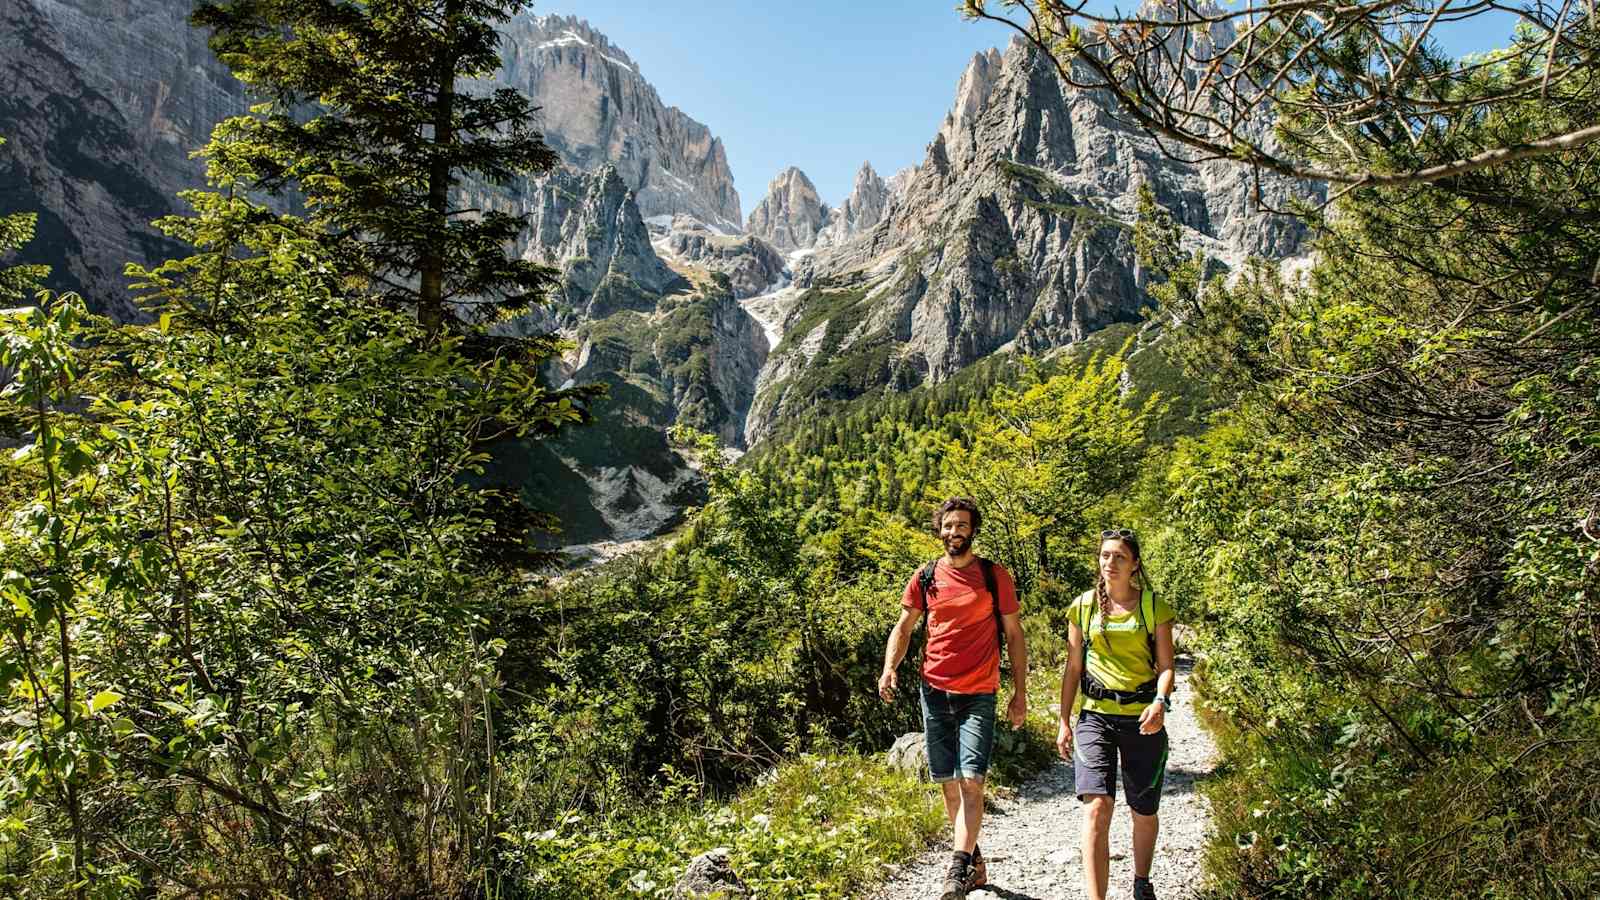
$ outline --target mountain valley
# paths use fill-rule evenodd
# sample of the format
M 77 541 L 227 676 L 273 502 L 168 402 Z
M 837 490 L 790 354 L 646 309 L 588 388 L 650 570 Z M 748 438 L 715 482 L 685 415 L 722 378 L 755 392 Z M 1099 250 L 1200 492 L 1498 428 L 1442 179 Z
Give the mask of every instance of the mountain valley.
M 624 51 L 576 17 L 520 15 L 502 29 L 501 72 L 473 89 L 514 86 L 534 98 L 547 143 L 562 157 L 557 170 L 502 185 L 463 184 L 462 202 L 528 217 L 515 253 L 560 271 L 560 290 L 544 308 L 499 327 L 510 333 L 560 332 L 575 346 L 549 374 L 552 384 L 602 382 L 611 387 L 590 433 L 497 450 L 494 475 L 565 522 L 556 544 L 638 539 L 668 528 L 697 493 L 697 477 L 664 436 L 667 425 L 689 425 L 740 451 L 758 442 L 787 417 L 872 393 L 939 383 L 994 353 L 1049 354 L 1113 323 L 1138 321 L 1147 300 L 1131 240 L 1138 187 L 1146 183 L 1182 226 L 1185 247 L 1233 267 L 1252 254 L 1281 259 L 1300 252 L 1304 230 L 1293 220 L 1261 210 L 1249 179 L 1225 163 L 1169 159 L 1147 136 L 1117 121 L 1102 98 L 1062 87 L 1051 67 L 1019 43 L 973 56 L 920 164 L 886 179 L 864 162 L 849 195 L 830 206 L 796 167 L 780 172 L 745 221 L 720 138 L 660 97 Z M 200 184 L 201 166 L 189 156 L 219 119 L 245 112 L 247 95 L 184 22 L 186 0 L 131 0 L 98 17 L 87 0 L 27 0 L 0 17 L 0 40 L 22 51 L 8 56 L 16 78 L 34 90 L 0 108 L 0 132 L 14 138 L 0 162 L 25 189 L 5 197 L 0 213 L 37 207 L 56 288 L 81 291 L 96 308 L 123 319 L 140 316 L 119 275 L 124 260 L 152 260 L 174 250 L 146 222 L 178 209 L 175 191 Z M 1284 179 L 1263 178 L 1260 199 L 1272 208 L 1311 190 Z

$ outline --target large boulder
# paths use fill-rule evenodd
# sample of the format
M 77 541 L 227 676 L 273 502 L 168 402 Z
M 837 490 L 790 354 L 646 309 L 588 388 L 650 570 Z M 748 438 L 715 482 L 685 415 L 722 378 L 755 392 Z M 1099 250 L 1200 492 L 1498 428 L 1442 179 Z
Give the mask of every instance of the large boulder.
M 694 858 L 674 886 L 672 896 L 675 900 L 727 900 L 752 896 L 751 892 L 732 869 L 728 848 L 716 848 Z
M 888 752 L 887 761 L 890 767 L 925 781 L 930 778 L 924 733 L 913 732 L 900 736 Z

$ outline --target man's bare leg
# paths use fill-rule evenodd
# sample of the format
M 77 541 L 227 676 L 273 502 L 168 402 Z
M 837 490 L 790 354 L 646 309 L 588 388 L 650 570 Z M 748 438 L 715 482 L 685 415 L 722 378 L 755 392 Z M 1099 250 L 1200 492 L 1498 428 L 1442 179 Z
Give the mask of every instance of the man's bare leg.
M 954 834 L 960 816 L 961 804 L 961 793 L 958 779 L 940 783 L 947 820 L 951 824 Z
M 1081 841 L 1086 891 L 1090 900 L 1105 900 L 1108 883 L 1109 865 L 1109 831 L 1113 809 L 1113 799 L 1107 795 L 1087 795 L 1083 802 L 1084 815 L 1082 825 Z
M 972 852 L 977 843 L 982 820 L 984 779 L 980 778 L 960 778 L 952 784 L 959 785 L 959 816 L 952 818 L 954 849 L 968 853 Z M 947 798 L 946 803 L 948 812 L 949 802 Z

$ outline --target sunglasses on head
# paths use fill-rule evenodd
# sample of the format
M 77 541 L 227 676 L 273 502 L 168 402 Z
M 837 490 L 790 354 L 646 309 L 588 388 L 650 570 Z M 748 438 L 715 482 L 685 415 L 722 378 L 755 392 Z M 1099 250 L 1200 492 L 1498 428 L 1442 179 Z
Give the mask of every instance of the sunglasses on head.
M 1100 535 L 1101 540 L 1120 539 L 1136 539 L 1135 533 L 1129 529 L 1124 528 L 1122 529 L 1110 529 L 1102 531 Z

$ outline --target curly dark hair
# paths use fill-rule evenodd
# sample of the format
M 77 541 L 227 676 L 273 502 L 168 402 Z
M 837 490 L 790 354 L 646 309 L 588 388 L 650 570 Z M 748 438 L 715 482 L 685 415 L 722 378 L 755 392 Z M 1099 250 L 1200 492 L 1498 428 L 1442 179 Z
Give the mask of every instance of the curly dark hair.
M 982 517 L 975 501 L 967 497 L 951 497 L 943 502 L 934 512 L 932 519 L 933 530 L 937 534 L 941 529 L 944 516 L 951 511 L 961 510 L 966 511 L 970 514 L 973 533 L 976 534 L 979 529 Z

